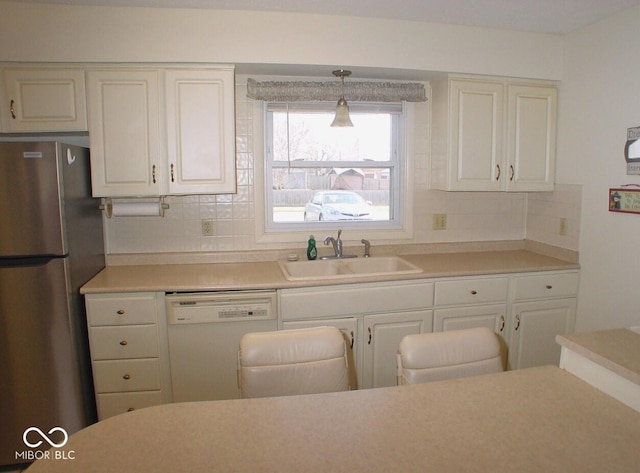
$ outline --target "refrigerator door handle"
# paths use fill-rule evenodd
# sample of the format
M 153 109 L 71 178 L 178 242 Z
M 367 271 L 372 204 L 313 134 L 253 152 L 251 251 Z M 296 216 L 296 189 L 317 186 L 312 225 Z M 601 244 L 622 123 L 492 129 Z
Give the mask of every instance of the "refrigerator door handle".
M 61 258 L 65 258 L 67 255 L 35 255 L 37 256 L 13 257 L 0 257 L 0 268 L 32 267 L 38 266 L 42 266 L 48 264 L 51 260 Z

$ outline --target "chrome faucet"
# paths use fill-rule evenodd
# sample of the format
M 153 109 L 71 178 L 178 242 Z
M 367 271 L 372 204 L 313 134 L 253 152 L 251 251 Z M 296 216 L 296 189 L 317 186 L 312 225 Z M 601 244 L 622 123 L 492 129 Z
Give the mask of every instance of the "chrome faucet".
M 324 241 L 324 245 L 328 245 L 331 243 L 333 247 L 334 253 L 334 258 L 340 258 L 344 255 L 342 253 L 343 249 L 343 245 L 341 237 L 342 230 L 338 230 L 337 238 L 330 236 L 325 237 Z
M 369 241 L 365 239 L 361 239 L 361 243 L 365 245 L 364 254 L 363 256 L 366 258 L 370 257 L 370 243 Z

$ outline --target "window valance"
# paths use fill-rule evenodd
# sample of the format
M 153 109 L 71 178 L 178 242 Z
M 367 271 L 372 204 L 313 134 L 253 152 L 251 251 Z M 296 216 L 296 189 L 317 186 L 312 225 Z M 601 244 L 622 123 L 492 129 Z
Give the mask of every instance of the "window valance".
M 335 101 L 342 97 L 349 102 L 423 102 L 427 100 L 424 84 L 418 83 L 388 82 L 359 82 L 351 81 L 345 82 L 344 87 L 340 81 L 317 82 L 295 81 L 269 81 L 259 82 L 250 78 L 247 84 L 247 97 L 257 100 L 283 102 Z

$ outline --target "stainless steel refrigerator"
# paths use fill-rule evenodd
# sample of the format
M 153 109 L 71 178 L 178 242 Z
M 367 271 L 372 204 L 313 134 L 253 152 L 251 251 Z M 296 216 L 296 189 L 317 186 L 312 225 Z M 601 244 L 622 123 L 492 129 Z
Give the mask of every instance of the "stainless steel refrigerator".
M 70 434 L 95 421 L 95 404 L 93 399 L 84 304 L 78 288 L 104 267 L 104 251 L 102 217 L 96 199 L 91 197 L 88 149 L 54 142 L 0 142 L 0 465 L 25 463 L 25 451 L 38 450 L 28 446 L 42 441 L 41 449 L 50 448 L 49 444 L 38 431 L 30 429 L 24 442 L 23 433 L 33 426 L 46 435 L 53 427 L 60 427 Z M 60 439 L 50 438 L 55 443 L 60 443 Z

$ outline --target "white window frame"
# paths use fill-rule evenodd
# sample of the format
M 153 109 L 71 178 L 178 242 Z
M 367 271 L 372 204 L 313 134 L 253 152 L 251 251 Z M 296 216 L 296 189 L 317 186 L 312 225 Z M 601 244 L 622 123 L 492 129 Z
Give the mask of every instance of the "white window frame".
M 413 238 L 413 165 L 414 143 L 414 105 L 409 103 L 402 103 L 402 130 L 395 135 L 401 140 L 396 147 L 400 154 L 397 158 L 394 188 L 391 197 L 396 205 L 395 219 L 388 221 L 367 221 L 339 222 L 297 222 L 292 225 L 272 222 L 271 199 L 267 178 L 272 173 L 272 167 L 267 158 L 267 102 L 255 101 L 253 105 L 254 172 L 256 243 L 281 243 L 306 241 L 310 233 L 319 232 L 318 238 L 327 234 L 333 234 L 338 229 L 343 229 L 343 240 L 359 240 L 363 238 L 381 240 L 405 240 Z M 341 162 L 342 167 L 362 167 L 362 162 Z M 379 167 L 388 167 L 388 162 L 380 162 Z M 318 162 L 308 164 L 311 167 L 318 167 Z M 356 104 L 349 104 L 352 109 Z

